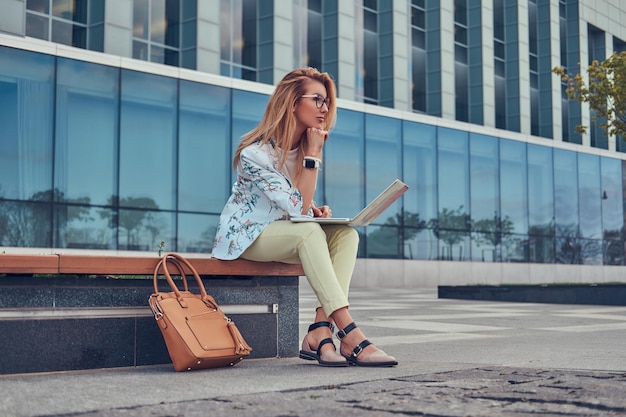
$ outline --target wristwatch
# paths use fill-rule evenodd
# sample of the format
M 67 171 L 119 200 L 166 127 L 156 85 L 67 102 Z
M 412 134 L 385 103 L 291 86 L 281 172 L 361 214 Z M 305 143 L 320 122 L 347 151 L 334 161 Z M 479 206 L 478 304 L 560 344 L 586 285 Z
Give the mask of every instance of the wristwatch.
M 305 157 L 303 160 L 303 167 L 309 169 L 315 169 L 319 168 L 321 160 L 317 158 L 309 157 Z

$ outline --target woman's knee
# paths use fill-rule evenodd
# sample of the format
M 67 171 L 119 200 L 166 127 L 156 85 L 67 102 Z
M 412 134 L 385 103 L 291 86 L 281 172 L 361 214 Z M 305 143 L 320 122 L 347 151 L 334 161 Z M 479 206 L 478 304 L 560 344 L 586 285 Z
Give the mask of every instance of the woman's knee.
M 354 227 L 348 226 L 344 226 L 339 230 L 340 238 L 341 240 L 352 244 L 358 246 L 360 239 L 360 237 L 358 232 Z
M 299 234 L 304 242 L 305 241 L 319 239 L 326 240 L 326 235 L 319 223 L 313 222 L 304 222 L 297 224 L 299 229 Z

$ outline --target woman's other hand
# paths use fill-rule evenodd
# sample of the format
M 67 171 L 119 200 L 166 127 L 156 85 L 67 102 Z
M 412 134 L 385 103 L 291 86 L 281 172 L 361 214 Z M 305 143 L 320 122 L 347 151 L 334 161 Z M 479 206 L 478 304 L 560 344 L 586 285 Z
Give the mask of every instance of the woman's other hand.
M 332 211 L 329 206 L 325 205 L 324 206 L 318 207 L 313 206 L 312 208 L 314 216 L 315 217 L 329 218 L 332 217 Z

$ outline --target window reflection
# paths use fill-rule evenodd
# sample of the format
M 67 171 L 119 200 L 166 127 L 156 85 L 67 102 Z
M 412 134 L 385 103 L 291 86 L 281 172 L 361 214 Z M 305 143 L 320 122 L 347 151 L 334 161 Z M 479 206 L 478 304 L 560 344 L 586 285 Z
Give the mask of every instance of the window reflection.
M 244 134 L 254 129 L 259 122 L 261 120 L 267 104 L 268 96 L 264 94 L 253 93 L 240 90 L 232 90 L 232 106 L 231 145 L 231 153 L 230 164 L 232 164 L 232 158 Z M 234 179 L 228 181 L 229 189 Z
M 622 165 L 623 161 L 607 158 L 601 158 L 602 211 L 603 254 L 604 258 L 603 263 L 607 265 L 624 265 L 624 224 L 623 201 L 621 185 L 622 175 Z
M 175 175 L 175 158 L 171 157 L 176 154 L 176 80 L 165 77 L 122 70 L 122 86 L 120 128 L 120 178 L 119 191 L 120 199 L 134 207 L 174 209 Z
M 178 151 L 178 210 L 220 213 L 228 196 L 230 185 L 225 179 L 229 177 L 231 171 L 230 132 L 230 91 L 226 88 L 186 81 L 180 81 Z
M 219 215 L 187 214 L 182 213 L 178 215 L 177 251 L 193 253 L 209 253 L 213 245 L 215 235 L 219 219 Z
M 512 223 L 510 218 L 501 219 L 500 215 L 499 168 L 499 156 L 498 138 L 475 134 L 470 134 L 470 184 L 471 206 L 472 248 L 472 260 L 486 262 L 496 262 L 501 260 L 500 248 L 502 233 L 512 232 L 508 229 Z
M 50 204 L 9 201 L 4 201 L 0 199 L 0 242 L 2 246 L 17 247 L 51 247 L 52 225 L 50 219 Z
M 578 234 L 578 170 L 576 153 L 572 151 L 554 149 L 555 215 L 555 232 L 557 236 L 555 257 L 557 263 L 580 263 L 579 246 L 577 242 Z
M 324 177 L 325 202 L 332 207 L 333 215 L 337 217 L 352 217 L 363 208 L 365 203 L 364 185 L 364 114 L 339 108 L 336 124 L 329 136 L 329 140 L 324 147 L 324 162 L 322 170 Z M 322 184 L 318 183 L 318 188 Z
M 368 258 L 400 258 L 400 249 L 399 228 L 391 226 L 368 226 L 367 228 L 366 252 L 365 256 Z
M 403 159 L 403 180 L 410 187 L 403 196 L 404 210 L 404 256 L 413 259 L 434 259 L 437 255 L 437 248 L 436 239 L 431 231 L 425 228 L 437 218 L 437 187 L 436 128 L 432 126 L 404 121 L 403 126 L 403 135 L 404 143 L 402 155 Z
M 2 129 L 0 144 L 0 197 L 4 198 L 25 200 L 34 199 L 38 193 L 50 192 L 52 181 L 53 133 L 54 60 L 51 56 L 4 47 L 0 47 L 0 125 Z
M 402 124 L 400 120 L 392 118 L 365 114 L 365 178 L 367 179 L 365 189 L 365 197 L 368 202 L 377 197 L 392 181 L 401 176 L 402 154 L 401 140 L 402 136 Z M 376 229 L 370 233 L 371 225 L 368 229 L 367 242 L 367 257 L 382 257 L 382 253 L 388 258 L 399 258 L 402 247 L 398 244 L 398 227 L 390 227 L 386 226 Z M 374 220 L 374 224 L 396 225 L 400 227 L 403 223 L 401 210 L 402 204 L 402 196 Z M 382 246 L 372 252 L 371 248 L 375 243 L 369 243 L 372 236 L 380 245 L 385 244 L 386 249 L 382 252 Z
M 100 249 L 116 249 L 115 233 L 116 227 L 111 220 L 114 218 L 112 209 L 99 208 L 80 205 L 59 205 L 55 207 L 54 219 L 55 225 L 55 236 L 54 247 L 65 248 Z
M 175 233 L 174 229 L 175 219 L 173 213 L 142 210 L 130 210 L 120 209 L 118 219 L 118 248 L 122 250 L 145 251 L 153 251 L 158 250 L 161 240 L 167 243 L 174 242 Z M 110 225 L 115 224 L 115 215 L 109 219 Z
M 175 66 L 179 66 L 180 60 L 181 41 L 180 37 L 182 21 L 180 0 L 133 0 L 133 58 Z M 191 20 L 187 24 L 195 25 L 195 21 Z
M 400 172 L 402 151 L 401 144 L 401 120 L 367 114 L 365 118 L 366 134 L 365 144 L 366 168 L 365 182 L 367 202 L 373 200 L 393 181 L 401 176 Z M 375 219 L 375 223 L 382 223 L 390 216 L 396 216 L 399 212 L 402 202 L 402 198 L 395 202 Z
M 600 176 L 600 161 L 599 156 L 579 153 L 578 156 L 578 180 L 580 231 L 580 236 L 584 238 L 590 238 L 597 239 L 602 237 L 601 212 L 602 194 Z
M 66 200 L 86 199 L 87 203 L 102 205 L 107 204 L 110 197 L 116 193 L 115 170 L 117 159 L 119 80 L 119 70 L 110 67 L 60 58 L 57 65 L 57 102 L 55 165 L 55 185 L 64 195 Z
M 500 183 L 501 205 L 501 224 L 504 229 L 502 237 L 502 261 L 507 262 L 528 262 L 529 253 L 527 231 L 528 233 L 528 204 L 526 143 L 501 139 L 500 144 Z
M 529 241 L 529 261 L 536 263 L 554 263 L 554 189 L 552 148 L 531 144 L 527 144 L 528 170 Z
M 220 57 L 221 67 L 221 75 L 255 81 L 260 81 L 257 74 L 259 67 L 257 60 L 257 50 L 260 46 L 261 41 L 257 36 L 260 29 L 267 29 L 267 23 L 262 24 L 257 8 L 263 6 L 255 0 L 220 0 L 220 21 L 229 23 L 220 25 L 221 45 Z M 270 2 L 265 2 L 267 7 Z
M 469 167 L 468 136 L 467 132 L 443 128 L 439 128 L 438 155 L 438 218 L 432 220 L 429 226 L 439 241 L 439 255 L 441 259 L 450 260 L 465 260 L 470 258 L 469 247 L 469 232 L 470 228 L 469 205 Z

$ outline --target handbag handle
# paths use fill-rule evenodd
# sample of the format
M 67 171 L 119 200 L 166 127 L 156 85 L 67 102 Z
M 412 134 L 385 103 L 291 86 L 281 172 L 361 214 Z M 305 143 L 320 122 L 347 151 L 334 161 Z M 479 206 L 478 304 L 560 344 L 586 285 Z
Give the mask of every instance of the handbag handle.
M 176 265 L 183 279 L 185 287 L 185 291 L 187 291 L 187 284 L 184 272 L 181 263 L 189 269 L 194 276 L 199 288 L 202 300 L 216 310 L 219 308 L 213 298 L 207 294 L 205 287 L 198 273 L 191 263 L 187 259 L 176 253 L 165 253 L 155 268 L 154 279 L 155 293 L 158 293 L 157 283 L 157 279 L 159 267 L 162 266 L 165 277 L 180 303 L 184 306 L 183 298 L 174 282 L 168 269 L 168 260 Z
M 169 262 L 174 264 L 177 268 L 178 272 L 182 279 L 184 291 L 189 291 L 188 284 L 184 270 L 182 266 L 176 258 L 170 258 Z M 154 294 L 158 293 L 158 275 L 159 269 L 163 266 L 165 258 L 160 258 L 155 268 L 154 275 L 154 283 L 153 281 L 154 289 Z M 177 287 L 170 275 L 170 281 L 168 283 L 174 292 L 178 295 L 178 287 Z M 167 275 L 163 274 L 167 281 Z

